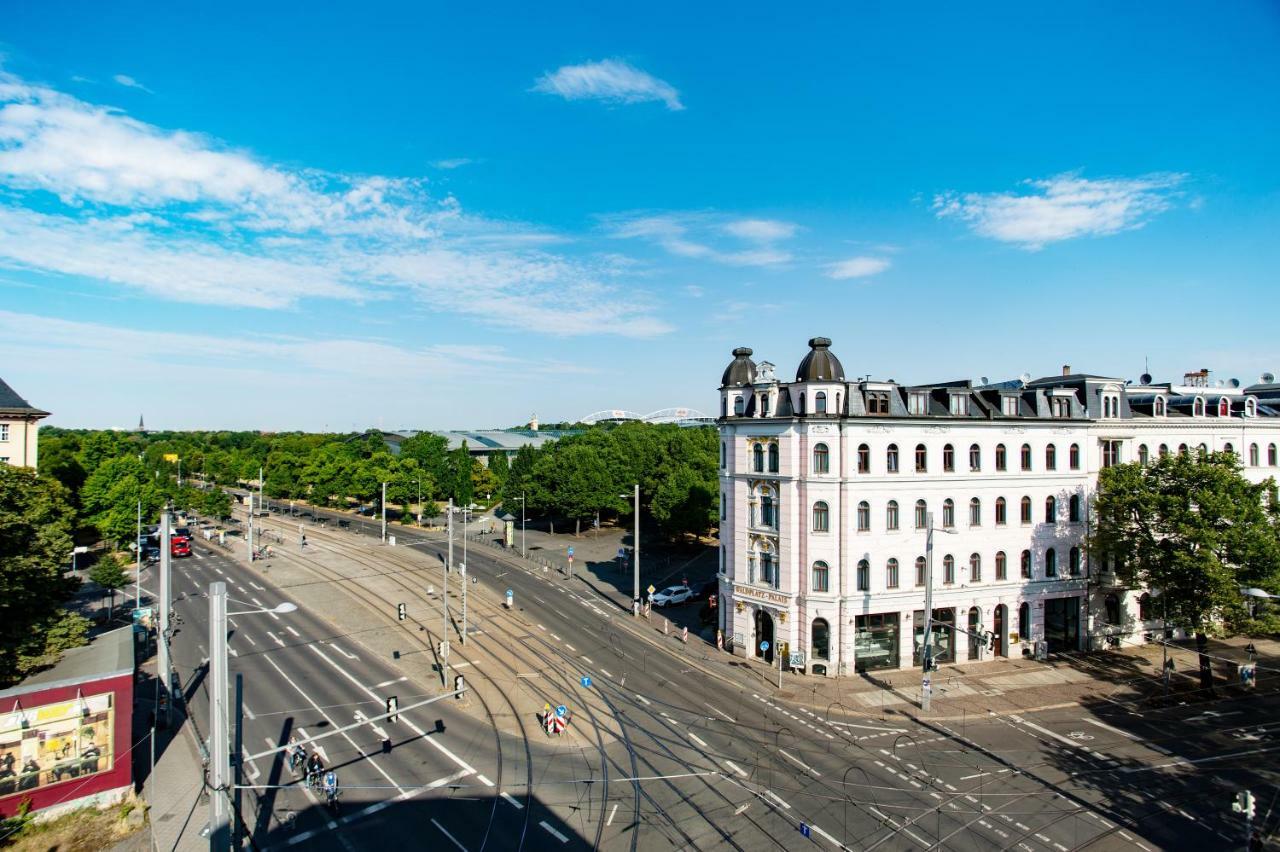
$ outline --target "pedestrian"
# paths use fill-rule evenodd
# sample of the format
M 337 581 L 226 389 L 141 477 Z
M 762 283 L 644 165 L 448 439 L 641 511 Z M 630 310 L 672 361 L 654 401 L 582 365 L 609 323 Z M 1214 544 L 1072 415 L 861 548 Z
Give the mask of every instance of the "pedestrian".
M 301 537 L 301 546 L 304 550 L 305 549 L 307 542 L 305 534 L 304 533 Z

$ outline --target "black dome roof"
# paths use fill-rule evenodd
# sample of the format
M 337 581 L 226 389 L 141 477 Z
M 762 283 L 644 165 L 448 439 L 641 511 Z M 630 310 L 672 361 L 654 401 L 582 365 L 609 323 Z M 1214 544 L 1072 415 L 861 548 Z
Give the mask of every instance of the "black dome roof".
M 797 370 L 796 381 L 800 382 L 813 381 L 844 381 L 844 370 L 838 358 L 829 350 L 831 340 L 824 337 L 816 337 L 809 340 L 810 351 L 802 360 Z
M 749 385 L 753 382 L 756 374 L 756 364 L 749 358 L 753 353 L 752 349 L 745 347 L 740 347 L 733 350 L 734 360 L 726 368 L 722 377 L 721 387 Z

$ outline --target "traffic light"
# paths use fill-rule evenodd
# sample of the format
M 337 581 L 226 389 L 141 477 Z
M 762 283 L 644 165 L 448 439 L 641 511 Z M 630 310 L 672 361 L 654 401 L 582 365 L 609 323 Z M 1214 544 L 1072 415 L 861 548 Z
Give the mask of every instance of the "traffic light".
M 1236 800 L 1233 806 L 1233 811 L 1246 815 L 1247 819 L 1251 820 L 1255 817 L 1256 811 L 1256 801 L 1250 790 L 1245 790 L 1237 793 Z
M 394 723 L 398 721 L 398 716 L 397 712 L 398 708 L 398 698 L 395 696 L 391 696 L 386 699 L 386 705 L 387 721 L 390 723 Z
M 403 621 L 407 619 L 407 606 L 404 602 L 397 605 L 397 614 L 398 620 Z
M 994 650 L 995 646 L 996 635 L 992 632 L 987 632 L 985 637 L 988 650 Z

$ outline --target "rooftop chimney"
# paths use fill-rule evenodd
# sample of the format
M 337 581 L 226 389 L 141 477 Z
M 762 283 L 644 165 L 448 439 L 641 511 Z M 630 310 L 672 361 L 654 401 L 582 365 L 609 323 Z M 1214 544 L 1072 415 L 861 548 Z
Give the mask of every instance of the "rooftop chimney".
M 1062 375 L 1067 376 L 1071 375 L 1071 369 L 1070 365 L 1063 365 L 1062 370 Z

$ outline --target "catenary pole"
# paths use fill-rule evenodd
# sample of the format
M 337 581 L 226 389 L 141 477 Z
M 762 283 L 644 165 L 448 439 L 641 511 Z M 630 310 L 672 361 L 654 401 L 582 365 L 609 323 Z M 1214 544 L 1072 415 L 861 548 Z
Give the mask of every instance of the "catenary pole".
M 143 553 L 144 548 L 141 531 L 142 503 L 139 499 L 137 506 L 137 531 L 135 542 L 137 547 L 135 573 L 136 604 L 134 608 L 141 609 L 141 577 Z
M 525 533 L 526 529 L 526 495 L 522 491 L 521 500 L 522 504 L 521 527 L 521 543 L 522 557 L 527 558 L 527 554 L 526 537 Z
M 384 544 L 387 540 L 386 499 L 386 491 L 387 483 L 383 481 L 382 486 L 381 511 L 381 538 Z
M 248 558 L 252 566 L 254 559 L 254 517 L 255 513 L 254 504 L 254 495 L 251 489 L 248 494 L 248 519 L 247 532 Z
M 633 615 L 638 616 L 640 605 L 640 493 L 638 482 L 634 487 L 634 522 L 633 545 Z
M 460 568 L 460 579 L 462 591 L 461 611 L 462 624 L 461 643 L 465 646 L 467 639 L 467 604 L 468 584 L 467 573 L 468 569 L 467 560 L 467 537 L 468 531 L 469 507 L 464 507 L 462 511 L 463 515 L 463 557 Z
M 160 577 L 159 584 L 160 610 L 157 677 L 159 678 L 161 692 L 165 699 L 161 722 L 166 728 L 169 724 L 172 701 L 169 694 L 171 665 L 169 643 L 170 630 L 171 586 L 171 535 L 169 514 L 167 508 L 162 510 L 160 552 Z
M 213 582 L 209 587 L 210 656 L 209 663 L 210 687 L 210 816 L 209 852 L 228 852 L 231 847 L 228 792 L 230 784 L 228 729 L 227 591 L 225 582 Z
M 932 637 L 931 633 L 933 562 L 933 514 L 929 511 L 926 515 L 926 553 L 925 578 L 925 616 L 922 652 L 922 671 L 921 710 L 923 714 L 931 711 L 931 693 Z
M 448 659 L 450 624 L 448 594 L 448 578 L 453 564 L 453 517 L 454 511 L 453 500 L 451 496 L 448 502 L 447 525 L 448 544 L 447 551 L 447 558 L 443 575 L 443 581 L 442 608 L 444 620 L 442 634 L 442 646 L 441 650 L 443 682 L 447 688 L 448 682 Z

